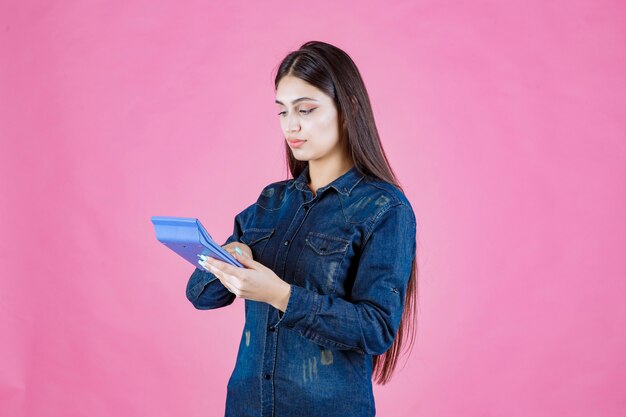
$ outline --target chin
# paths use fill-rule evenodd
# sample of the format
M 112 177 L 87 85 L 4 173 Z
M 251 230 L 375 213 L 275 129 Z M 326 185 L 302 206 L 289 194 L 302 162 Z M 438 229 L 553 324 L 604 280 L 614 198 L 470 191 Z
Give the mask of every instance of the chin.
M 293 158 L 299 161 L 308 161 L 312 158 L 302 155 L 298 155 L 298 153 L 296 152 L 292 152 L 292 156 L 295 157 Z

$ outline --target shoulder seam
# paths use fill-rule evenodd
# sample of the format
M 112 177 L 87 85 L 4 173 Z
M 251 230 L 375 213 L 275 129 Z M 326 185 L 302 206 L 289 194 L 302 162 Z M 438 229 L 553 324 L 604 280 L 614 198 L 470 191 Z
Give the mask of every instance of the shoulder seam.
M 282 205 L 276 208 L 272 208 L 266 207 L 258 202 L 264 197 L 268 198 L 272 198 L 275 193 L 274 189 L 277 188 L 286 193 L 290 192 L 289 182 L 294 180 L 280 180 L 282 181 L 277 181 L 269 184 L 264 187 L 259 194 L 254 204 L 262 209 L 271 211 L 278 210 Z M 273 189 L 272 195 L 268 196 L 264 195 L 264 191 L 269 188 Z M 287 196 L 285 194 L 283 197 L 283 205 Z
M 388 204 L 379 210 L 379 212 L 371 219 L 371 224 L 363 241 L 363 247 L 367 243 L 376 225 L 385 213 L 389 212 L 392 208 L 400 206 L 405 206 L 409 208 L 411 207 L 401 201 L 396 202 Z
M 396 192 L 401 193 L 403 192 L 394 185 L 393 184 L 382 181 L 376 179 L 372 179 L 368 177 L 366 181 L 366 183 L 367 183 L 388 195 L 392 197 L 392 199 L 396 202 L 403 203 L 402 199 L 399 198 L 396 193 L 390 191 L 376 183 L 377 182 L 382 182 L 388 185 L 393 188 Z

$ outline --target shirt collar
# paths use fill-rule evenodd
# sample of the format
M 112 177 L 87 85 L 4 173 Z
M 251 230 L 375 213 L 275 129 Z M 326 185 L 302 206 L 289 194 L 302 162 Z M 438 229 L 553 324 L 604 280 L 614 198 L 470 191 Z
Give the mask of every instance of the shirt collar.
M 318 189 L 317 192 L 319 194 L 331 187 L 341 194 L 348 196 L 352 190 L 364 176 L 357 170 L 356 165 L 353 165 L 351 169 L 327 185 Z M 309 166 L 307 165 L 298 177 L 294 181 L 295 187 L 302 191 L 306 190 L 311 191 L 307 185 L 310 181 L 309 174 Z

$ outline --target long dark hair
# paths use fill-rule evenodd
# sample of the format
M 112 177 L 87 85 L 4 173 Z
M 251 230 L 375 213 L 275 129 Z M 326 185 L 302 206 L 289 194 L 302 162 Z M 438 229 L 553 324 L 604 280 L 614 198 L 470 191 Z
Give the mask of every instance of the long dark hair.
M 340 138 L 348 148 L 357 171 L 392 184 L 402 190 L 383 149 L 375 123 L 369 97 L 359 71 L 351 58 L 342 50 L 330 44 L 318 41 L 311 41 L 303 44 L 299 49 L 288 54 L 279 65 L 274 82 L 275 90 L 283 77 L 289 75 L 299 78 L 319 89 L 332 98 L 338 110 L 340 127 Z M 415 335 L 417 309 L 417 261 L 414 257 L 408 284 L 403 313 L 399 329 L 392 345 L 384 354 L 374 356 L 373 377 L 376 383 L 385 385 L 390 380 L 398 361 L 405 338 L 409 337 L 408 353 L 412 349 Z M 287 164 L 293 178 L 297 178 L 307 166 L 308 161 L 300 161 L 294 158 L 288 144 L 285 141 L 285 147 Z

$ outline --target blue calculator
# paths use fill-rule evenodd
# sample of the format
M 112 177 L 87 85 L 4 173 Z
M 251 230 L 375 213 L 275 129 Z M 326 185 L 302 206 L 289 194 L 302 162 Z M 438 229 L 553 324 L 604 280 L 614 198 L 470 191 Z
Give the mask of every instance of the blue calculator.
M 197 263 L 201 255 L 206 255 L 238 267 L 244 267 L 240 262 L 213 240 L 197 218 L 172 217 L 164 216 L 153 216 L 151 219 L 155 229 L 157 240 L 185 259 L 197 268 L 203 268 Z

